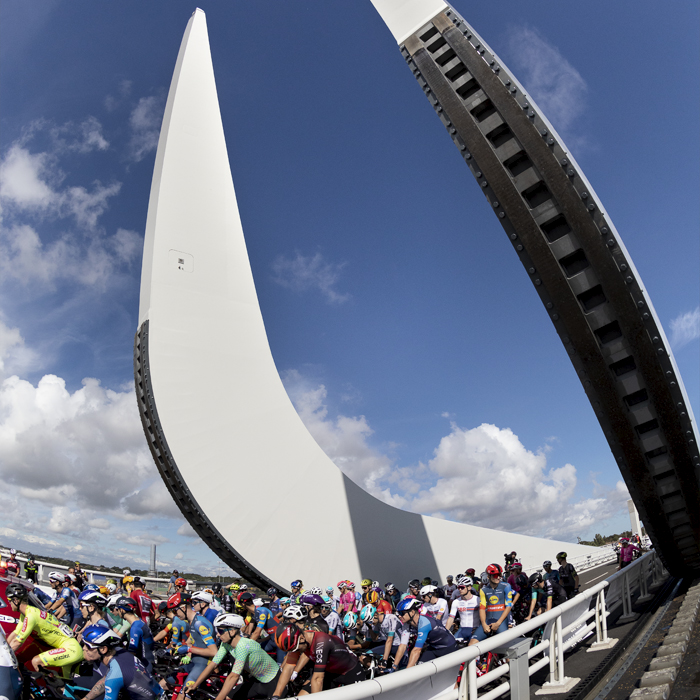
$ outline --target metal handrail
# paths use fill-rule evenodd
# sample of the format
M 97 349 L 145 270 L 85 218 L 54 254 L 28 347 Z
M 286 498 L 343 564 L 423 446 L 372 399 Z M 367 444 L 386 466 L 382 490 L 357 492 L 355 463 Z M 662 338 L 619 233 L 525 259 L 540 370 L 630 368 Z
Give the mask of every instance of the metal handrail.
M 426 700 L 438 697 L 443 700 L 489 700 L 504 694 L 511 688 L 508 680 L 486 694 L 478 695 L 480 687 L 510 672 L 507 663 L 477 679 L 476 672 L 477 657 L 515 640 L 545 624 L 552 623 L 545 631 L 542 643 L 528 651 L 529 659 L 544 653 L 543 658 L 529 666 L 529 676 L 549 664 L 550 678 L 546 685 L 553 690 L 566 684 L 564 652 L 579 643 L 595 629 L 597 639 L 591 650 L 609 648 L 616 640 L 609 639 L 607 633 L 607 617 L 613 609 L 621 604 L 631 612 L 631 591 L 638 585 L 642 594 L 646 593 L 646 580 L 651 572 L 652 584 L 660 582 L 664 572 L 656 553 L 652 550 L 614 574 L 559 606 L 511 629 L 479 643 L 409 669 L 345 687 L 324 691 L 324 697 L 330 700 L 364 700 L 381 696 L 381 700 Z M 588 602 L 588 607 L 565 627 L 562 622 L 562 616 Z M 612 586 L 619 589 L 614 605 L 607 607 L 605 592 Z M 454 688 L 459 667 L 464 663 L 466 667 L 460 688 Z

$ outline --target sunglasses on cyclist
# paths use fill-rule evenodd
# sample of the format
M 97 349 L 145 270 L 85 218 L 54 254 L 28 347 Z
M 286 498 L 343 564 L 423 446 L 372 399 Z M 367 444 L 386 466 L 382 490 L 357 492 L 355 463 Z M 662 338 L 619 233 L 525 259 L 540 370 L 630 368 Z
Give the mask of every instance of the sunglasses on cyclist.
M 459 588 L 457 589 L 464 590 L 470 587 L 471 586 L 465 585 L 461 585 L 457 587 Z

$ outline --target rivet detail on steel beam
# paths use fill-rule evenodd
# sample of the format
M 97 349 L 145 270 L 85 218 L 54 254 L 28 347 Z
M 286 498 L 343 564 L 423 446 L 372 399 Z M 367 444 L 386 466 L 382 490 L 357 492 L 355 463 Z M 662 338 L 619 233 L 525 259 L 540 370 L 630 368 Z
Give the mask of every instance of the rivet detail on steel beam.
M 625 280 L 628 283 L 626 284 L 630 284 L 634 282 L 634 278 L 631 276 L 627 276 Z
M 585 190 L 584 192 L 582 192 L 580 196 L 583 200 L 587 199 L 589 195 L 588 194 Z
M 643 308 L 645 304 L 644 305 L 644 301 L 641 301 L 641 300 L 637 302 L 637 306 L 640 308 Z
M 591 203 L 589 203 L 587 207 L 588 209 L 588 210 L 592 211 L 595 210 L 595 204 Z
M 549 145 L 553 145 L 555 143 L 554 139 L 550 137 L 547 141 L 547 142 Z
M 534 267 L 530 267 L 528 270 L 529 274 L 534 275 L 536 271 Z
M 476 177 L 479 178 L 482 176 L 482 172 L 481 171 L 477 171 L 475 174 Z
M 553 307 L 553 303 L 551 302 L 547 302 L 546 304 L 546 308 L 548 309 L 552 309 Z
M 612 238 L 607 241 L 607 245 L 610 247 L 613 247 L 615 244 L 614 238 L 613 240 Z
M 625 271 L 629 268 L 628 267 L 625 263 L 622 263 L 620 266 L 620 270 L 624 272 Z
M 511 240 L 516 240 L 517 238 L 517 234 L 513 233 L 510 235 Z
M 488 185 L 487 181 L 485 180 L 480 183 L 482 188 L 486 188 Z
M 500 211 L 498 215 L 499 217 L 500 218 L 505 218 L 505 212 L 501 211 L 501 213 Z
M 530 111 L 528 114 L 528 115 L 530 118 L 534 118 L 535 114 L 534 111 Z
M 575 171 L 573 169 L 569 169 L 567 172 L 567 174 L 569 177 L 573 177 L 575 175 Z
M 535 284 L 539 286 L 540 284 L 541 286 L 541 279 L 537 278 L 536 280 L 535 278 Z
M 559 316 L 557 313 L 553 313 L 552 315 L 552 319 L 555 321 L 558 320 Z
M 516 248 L 518 251 L 522 251 L 523 250 L 523 246 L 520 244 L 516 246 Z

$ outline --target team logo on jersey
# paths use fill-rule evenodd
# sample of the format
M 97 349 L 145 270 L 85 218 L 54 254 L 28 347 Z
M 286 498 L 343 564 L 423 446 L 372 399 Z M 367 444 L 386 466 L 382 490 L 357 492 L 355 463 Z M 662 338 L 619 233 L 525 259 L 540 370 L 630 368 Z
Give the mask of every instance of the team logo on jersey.
M 489 597 L 489 603 L 492 604 L 497 604 L 499 601 L 499 597 L 494 595 Z
M 209 633 L 209 629 L 204 625 L 200 625 L 199 628 L 199 632 L 203 635 L 208 635 Z
M 259 619 L 261 621 L 267 620 L 266 619 L 266 615 L 264 614 L 260 614 Z
M 42 619 L 46 619 L 47 615 L 48 614 L 44 611 L 42 611 L 40 612 L 40 616 Z

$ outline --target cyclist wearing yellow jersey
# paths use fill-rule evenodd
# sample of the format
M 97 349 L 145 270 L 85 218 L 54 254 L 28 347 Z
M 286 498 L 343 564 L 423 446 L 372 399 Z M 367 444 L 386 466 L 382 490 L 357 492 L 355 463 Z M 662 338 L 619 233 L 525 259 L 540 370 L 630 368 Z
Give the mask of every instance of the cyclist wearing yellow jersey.
M 64 667 L 64 675 L 68 674 L 70 667 L 83 660 L 82 649 L 68 626 L 59 622 L 53 615 L 28 604 L 28 591 L 20 584 L 9 584 L 6 589 L 5 593 L 12 610 L 20 613 L 20 618 L 16 629 L 10 634 L 8 641 L 13 651 L 17 650 L 31 634 L 52 648 L 48 651 L 37 655 L 32 660 L 32 667 L 37 671 L 42 666 Z

